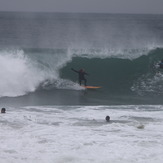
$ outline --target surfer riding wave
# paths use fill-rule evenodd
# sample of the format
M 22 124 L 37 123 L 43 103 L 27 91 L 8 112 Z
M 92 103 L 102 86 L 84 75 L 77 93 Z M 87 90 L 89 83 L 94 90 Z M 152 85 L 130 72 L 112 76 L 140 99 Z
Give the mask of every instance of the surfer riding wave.
M 80 86 L 82 83 L 82 81 L 84 81 L 84 85 L 87 86 L 87 78 L 86 80 L 85 75 L 87 75 L 89 74 L 85 72 L 84 69 L 81 69 L 78 71 L 72 68 L 71 69 L 71 70 L 77 73 L 78 73 L 78 78 Z

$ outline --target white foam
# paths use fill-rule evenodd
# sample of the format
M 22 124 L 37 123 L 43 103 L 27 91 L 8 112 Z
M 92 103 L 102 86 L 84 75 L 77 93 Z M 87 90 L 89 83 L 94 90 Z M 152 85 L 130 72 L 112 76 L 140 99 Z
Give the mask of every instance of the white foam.
M 51 163 L 54 162 L 58 163 L 65 162 L 69 162 L 73 163 L 75 162 L 84 163 L 97 162 L 95 163 L 104 162 L 119 162 L 123 163 L 138 162 L 154 162 L 161 163 L 163 160 L 162 156 L 163 154 L 163 141 L 162 134 L 163 130 L 162 125 L 163 125 L 162 116 L 163 106 L 136 106 L 131 106 L 57 106 L 14 108 L 8 108 L 6 114 L 0 114 L 0 144 L 1 142 L 0 151 L 0 162 L 43 162 L 41 163 L 47 162 Z M 110 115 L 111 119 L 110 123 L 105 122 L 105 115 Z M 145 126 L 142 129 L 136 128 L 141 124 Z
M 16 51 L 1 51 L 0 60 L 1 64 L 0 65 L 0 74 L 1 78 L 0 87 L 0 96 L 16 96 L 25 94 L 27 92 L 31 92 L 35 90 L 41 81 L 42 81 L 46 78 L 46 74 L 42 72 L 38 69 L 32 65 L 32 61 L 27 57 L 24 54 L 22 50 L 18 50 Z
M 27 55 L 25 55 L 23 50 L 17 50 L 11 49 L 13 50 L 8 50 L 0 51 L 0 74 L 1 78 L 0 87 L 0 97 L 5 96 L 18 96 L 26 94 L 26 93 L 35 91 L 40 85 L 40 84 L 47 85 L 46 84 L 42 84 L 46 81 L 53 82 L 53 86 L 57 87 L 58 88 L 69 89 L 73 89 L 80 90 L 79 86 L 71 81 L 65 80 L 59 78 L 59 70 L 69 59 L 70 61 L 70 55 L 58 57 L 58 55 L 52 57 L 52 59 L 49 55 L 48 57 L 40 56 L 37 58 L 33 58 Z M 42 58 L 41 62 L 38 60 Z M 48 60 L 45 59 L 48 58 Z
M 162 81 L 163 83 L 163 74 L 160 72 L 158 72 L 151 76 L 149 76 L 149 74 L 141 76 L 138 80 L 134 82 L 133 87 L 132 85 L 131 90 L 136 92 L 140 95 L 145 95 L 146 93 L 150 94 L 148 93 L 157 94 L 162 94 L 163 90 Z

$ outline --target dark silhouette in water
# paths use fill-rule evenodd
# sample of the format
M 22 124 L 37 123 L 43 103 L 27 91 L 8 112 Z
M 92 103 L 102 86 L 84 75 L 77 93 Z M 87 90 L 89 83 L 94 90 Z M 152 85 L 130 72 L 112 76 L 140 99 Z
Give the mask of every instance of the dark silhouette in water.
M 161 67 L 158 68 L 163 68 L 163 58 L 159 64 L 157 64 Z
M 78 71 L 72 68 L 71 69 L 71 70 L 77 73 L 78 73 L 78 78 L 80 86 L 83 80 L 84 82 L 85 87 L 87 84 L 87 78 L 86 80 L 85 75 L 87 75 L 89 74 L 85 72 L 84 69 L 81 69 Z
M 6 113 L 6 109 L 4 108 L 2 108 L 1 111 L 1 113 Z
M 110 116 L 106 116 L 105 120 L 108 122 L 110 122 Z

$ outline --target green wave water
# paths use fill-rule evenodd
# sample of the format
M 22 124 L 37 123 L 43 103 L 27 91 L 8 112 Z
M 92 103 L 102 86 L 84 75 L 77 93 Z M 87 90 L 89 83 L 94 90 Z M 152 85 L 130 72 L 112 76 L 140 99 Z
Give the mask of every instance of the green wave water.
M 95 85 L 102 86 L 104 90 L 105 90 L 111 93 L 130 93 L 132 92 L 131 88 L 135 86 L 133 85 L 141 79 L 143 77 L 147 79 L 151 79 L 155 76 L 157 71 L 161 71 L 161 69 L 159 69 L 155 68 L 155 66 L 162 58 L 163 49 L 158 48 L 154 50 L 150 51 L 148 55 L 144 55 L 132 60 L 128 59 L 115 58 L 115 57 L 101 59 L 99 58 L 91 58 L 93 59 L 88 58 L 74 57 L 71 62 L 68 63 L 65 67 L 61 69 L 61 77 L 67 79 L 74 80 L 72 81 L 77 81 L 77 77 L 75 73 L 70 72 L 71 67 L 78 69 L 83 68 L 91 75 L 87 76 L 88 81 L 88 85 Z M 161 77 L 160 80 L 162 80 Z

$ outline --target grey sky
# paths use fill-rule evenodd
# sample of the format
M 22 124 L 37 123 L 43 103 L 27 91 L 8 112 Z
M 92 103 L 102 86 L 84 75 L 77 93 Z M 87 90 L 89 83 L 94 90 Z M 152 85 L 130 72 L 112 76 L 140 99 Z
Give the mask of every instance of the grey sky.
M 28 11 L 51 12 L 82 12 L 113 13 L 146 13 L 163 14 L 163 0 L 0 0 L 0 11 Z

